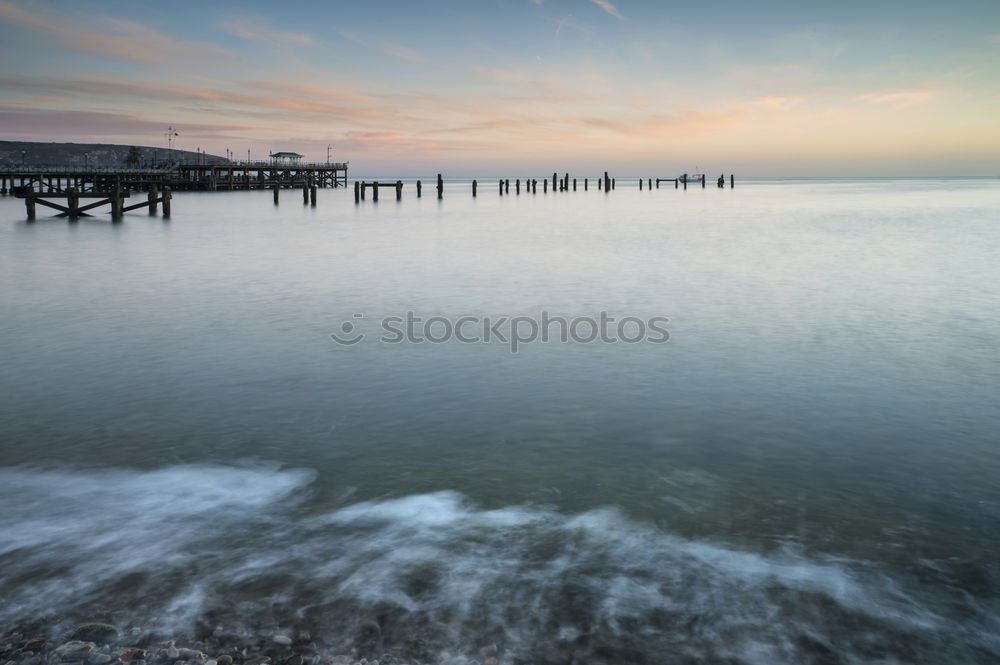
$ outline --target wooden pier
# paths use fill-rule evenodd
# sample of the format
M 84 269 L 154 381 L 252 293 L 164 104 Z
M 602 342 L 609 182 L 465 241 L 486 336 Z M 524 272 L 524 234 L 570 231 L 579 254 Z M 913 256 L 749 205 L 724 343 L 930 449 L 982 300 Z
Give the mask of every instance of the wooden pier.
M 38 206 L 46 207 L 59 211 L 58 217 L 66 217 L 71 220 L 92 216 L 87 212 L 109 204 L 112 219 L 116 221 L 121 219 L 125 212 L 147 208 L 150 216 L 156 216 L 158 205 L 162 205 L 162 218 L 169 218 L 171 213 L 171 193 L 169 189 L 165 189 L 161 192 L 154 187 L 147 193 L 146 200 L 130 205 L 125 205 L 125 200 L 130 198 L 130 194 L 119 187 L 109 192 L 80 191 L 74 187 L 70 187 L 64 192 L 38 192 L 29 186 L 15 187 L 13 193 L 15 197 L 24 199 L 28 221 L 35 221 Z M 97 200 L 81 205 L 81 199 Z M 55 202 L 55 200 L 64 200 L 65 204 Z
M 66 193 L 72 187 L 79 192 L 109 192 L 118 186 L 126 191 L 148 191 L 153 188 L 192 191 L 218 191 L 284 188 L 297 188 L 306 185 L 321 188 L 348 187 L 348 163 L 301 164 L 281 164 L 269 162 L 233 162 L 226 164 L 182 164 L 167 168 L 145 169 L 78 169 L 59 167 L 43 167 L 0 170 L 0 195 L 12 195 L 14 188 L 29 186 L 39 192 L 54 193 Z

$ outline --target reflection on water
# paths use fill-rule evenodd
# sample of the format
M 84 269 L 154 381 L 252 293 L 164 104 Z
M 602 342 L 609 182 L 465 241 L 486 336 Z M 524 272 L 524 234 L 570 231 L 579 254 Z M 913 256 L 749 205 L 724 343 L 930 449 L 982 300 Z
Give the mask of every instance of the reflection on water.
M 737 652 L 752 662 L 804 662 L 827 647 L 848 662 L 893 657 L 907 661 L 988 662 L 997 655 L 1000 404 L 998 273 L 1000 187 L 988 180 L 755 182 L 730 190 L 584 192 L 474 199 L 458 184 L 440 202 L 431 198 L 354 205 L 348 192 L 321 191 L 318 208 L 271 203 L 268 193 L 177 194 L 171 222 L 131 215 L 121 226 L 98 220 L 22 222 L 17 200 L 0 200 L 0 345 L 3 533 L 18 535 L 0 546 L 5 617 L 41 611 L 22 583 L 50 584 L 49 604 L 69 616 L 95 594 L 143 594 L 135 615 L 185 623 L 214 601 L 175 589 L 155 593 L 158 572 L 193 570 L 184 585 L 240 603 L 280 587 L 333 628 L 349 630 L 346 608 L 392 608 L 397 636 L 424 631 L 429 654 L 476 631 L 503 632 L 512 654 L 552 640 L 584 654 L 602 644 L 622 658 L 667 648 L 721 660 Z M 563 316 L 670 317 L 668 344 L 530 344 L 513 354 L 503 344 L 335 345 L 328 335 L 358 312 L 366 325 L 410 311 L 448 317 L 533 315 L 542 310 Z M 275 555 L 276 542 L 296 545 Z

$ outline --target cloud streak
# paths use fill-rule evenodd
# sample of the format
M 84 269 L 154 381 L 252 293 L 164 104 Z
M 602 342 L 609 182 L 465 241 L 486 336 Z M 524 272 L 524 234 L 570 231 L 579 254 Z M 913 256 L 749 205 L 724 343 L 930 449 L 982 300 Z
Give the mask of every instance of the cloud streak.
M 592 2 L 608 14 L 620 20 L 624 19 L 615 5 L 608 0 L 592 0 Z

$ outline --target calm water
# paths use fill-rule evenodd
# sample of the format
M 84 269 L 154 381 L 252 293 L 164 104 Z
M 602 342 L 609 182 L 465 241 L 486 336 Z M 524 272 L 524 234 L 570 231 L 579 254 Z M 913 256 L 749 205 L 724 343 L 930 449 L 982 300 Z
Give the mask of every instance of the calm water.
M 176 194 L 170 222 L 134 213 L 117 226 L 105 219 L 24 221 L 21 201 L 0 198 L 0 535 L 0 622 L 10 625 L 48 615 L 51 626 L 93 616 L 187 635 L 204 614 L 238 631 L 304 624 L 336 644 L 352 645 L 363 621 L 379 621 L 384 643 L 426 660 L 472 656 L 495 641 L 504 663 L 994 663 L 1000 653 L 1000 179 L 874 181 L 749 181 L 730 189 L 596 191 L 499 198 L 488 185 L 472 200 L 466 184 L 451 184 L 442 203 L 430 196 L 356 206 L 347 191 L 321 190 L 314 210 L 292 191 L 274 208 L 270 193 Z M 666 344 L 527 343 L 514 355 L 506 344 L 386 344 L 378 341 L 379 320 L 388 316 L 537 316 L 543 310 L 561 316 L 670 317 Z M 352 347 L 332 342 L 344 320 L 369 337 Z

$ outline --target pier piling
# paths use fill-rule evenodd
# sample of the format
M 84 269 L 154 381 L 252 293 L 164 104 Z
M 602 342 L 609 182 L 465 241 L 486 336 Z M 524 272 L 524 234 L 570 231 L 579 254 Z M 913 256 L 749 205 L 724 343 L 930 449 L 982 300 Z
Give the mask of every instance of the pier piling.
M 316 207 L 317 203 L 317 186 L 313 184 L 310 188 L 310 201 L 311 207 Z
M 438 199 L 443 199 L 443 179 L 440 173 L 437 176 L 437 191 Z
M 477 196 L 477 180 L 474 179 L 472 182 L 472 196 L 475 197 Z

